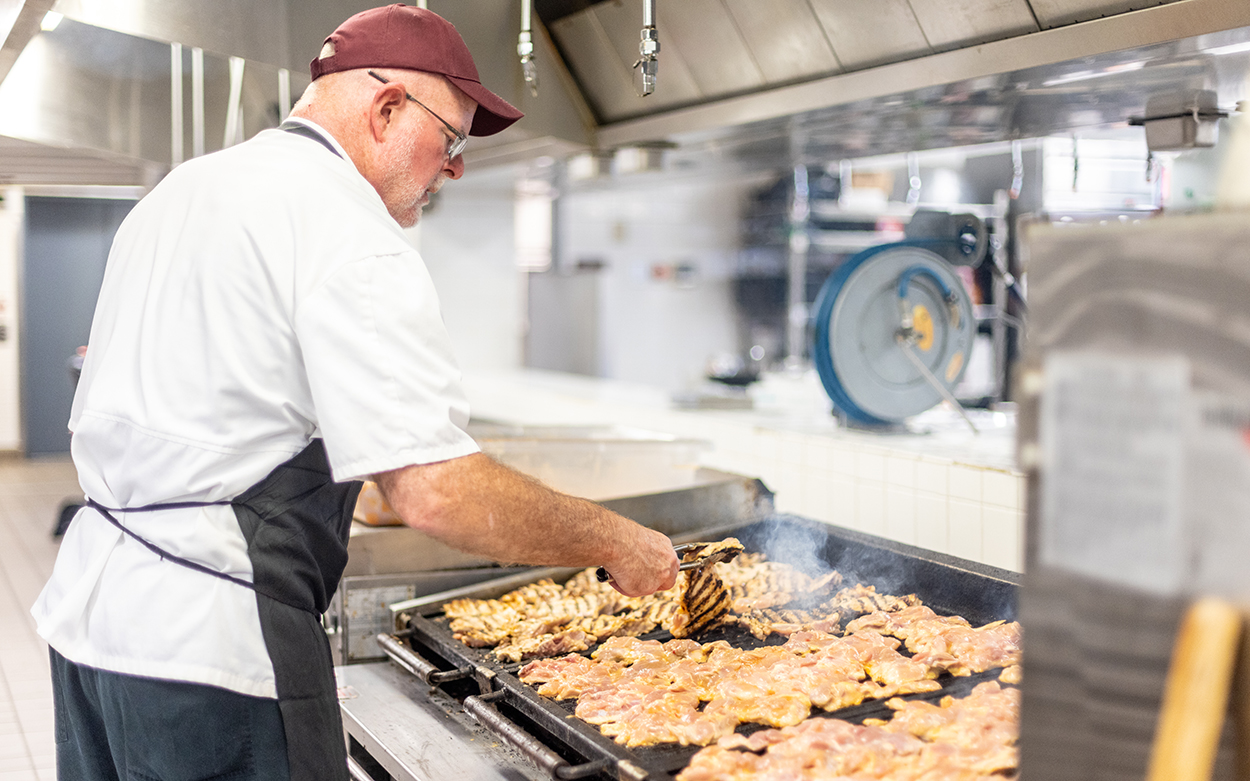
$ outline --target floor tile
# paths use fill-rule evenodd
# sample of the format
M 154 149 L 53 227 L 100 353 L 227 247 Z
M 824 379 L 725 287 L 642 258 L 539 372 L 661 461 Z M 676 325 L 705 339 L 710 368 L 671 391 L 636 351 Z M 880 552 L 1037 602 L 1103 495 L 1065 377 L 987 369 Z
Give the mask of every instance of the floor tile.
M 51 691 L 46 646 L 37 635 L 29 610 L 52 570 L 59 542 L 50 535 L 60 503 L 81 493 L 72 464 L 68 458 L 21 459 L 0 457 L 0 631 L 5 639 L 0 646 L 0 781 L 55 781 L 55 753 Z

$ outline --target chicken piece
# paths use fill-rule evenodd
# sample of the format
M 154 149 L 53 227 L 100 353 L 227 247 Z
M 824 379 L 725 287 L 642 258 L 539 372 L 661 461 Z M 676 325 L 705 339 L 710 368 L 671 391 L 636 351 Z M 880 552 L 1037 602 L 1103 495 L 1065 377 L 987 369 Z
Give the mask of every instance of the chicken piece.
M 491 653 L 501 661 L 515 663 L 538 657 L 555 656 L 588 649 L 595 638 L 582 631 L 574 629 L 563 632 L 535 637 L 496 647 Z
M 741 543 L 735 538 L 729 538 L 718 543 L 699 545 L 689 548 L 683 555 L 683 563 L 698 561 L 700 566 L 683 572 L 679 581 L 680 604 L 667 627 L 676 638 L 688 638 L 716 625 L 730 610 L 730 598 L 725 586 L 715 570 L 717 564 L 735 558 L 743 549 Z

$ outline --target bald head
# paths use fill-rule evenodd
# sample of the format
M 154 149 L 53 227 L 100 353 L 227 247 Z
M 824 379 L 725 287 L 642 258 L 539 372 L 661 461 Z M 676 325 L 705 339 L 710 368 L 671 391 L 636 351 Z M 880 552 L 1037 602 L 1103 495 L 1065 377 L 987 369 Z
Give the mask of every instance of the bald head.
M 464 133 L 471 126 L 477 104 L 442 75 L 394 69 L 375 69 L 390 83 L 382 84 L 363 69 L 327 74 L 313 81 L 290 113 L 315 122 L 336 138 L 362 175 L 376 189 L 393 217 L 405 227 L 415 224 L 429 195 L 437 190 L 447 178 L 458 178 L 464 172 L 461 157 L 446 158 L 449 139 L 455 137 L 434 114 Z M 409 101 L 408 94 L 417 98 L 422 105 Z

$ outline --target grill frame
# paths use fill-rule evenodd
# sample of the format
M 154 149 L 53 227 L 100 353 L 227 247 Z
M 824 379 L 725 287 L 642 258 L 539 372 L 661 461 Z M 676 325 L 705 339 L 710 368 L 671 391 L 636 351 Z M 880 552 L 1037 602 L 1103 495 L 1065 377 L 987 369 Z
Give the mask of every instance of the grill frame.
M 393 605 L 398 637 L 410 644 L 436 667 L 450 671 L 449 677 L 475 678 L 479 693 L 465 706 L 480 714 L 484 700 L 520 716 L 535 743 L 547 743 L 549 754 L 531 747 L 531 759 L 554 778 L 611 777 L 626 779 L 668 779 L 685 766 L 701 747 L 668 745 L 628 748 L 603 735 L 598 728 L 572 716 L 576 700 L 558 701 L 543 697 L 517 677 L 524 663 L 502 664 L 490 656 L 490 649 L 472 649 L 452 637 L 445 619 L 439 619 L 444 603 L 461 598 L 490 599 L 547 576 L 560 583 L 581 569 L 557 568 L 537 570 Z M 977 626 L 996 620 L 1016 620 L 1020 574 L 796 516 L 776 513 L 765 518 L 701 533 L 704 540 L 736 535 L 748 551 L 763 551 L 773 560 L 788 562 L 802 569 L 804 563 L 839 569 L 848 585 L 859 582 L 893 594 L 914 593 L 939 614 L 960 614 Z M 997 679 L 999 669 L 967 677 L 941 676 L 942 689 L 903 697 L 935 701 L 949 694 L 965 694 L 979 682 Z M 858 723 L 867 718 L 889 718 L 883 699 L 828 713 L 814 708 L 812 717 L 839 718 Z M 712 632 L 698 638 L 702 642 L 729 638 L 737 647 L 750 648 L 766 644 L 747 634 Z M 670 640 L 670 633 L 658 629 L 641 639 Z M 766 726 L 741 724 L 737 731 L 747 735 Z M 799 552 L 808 562 L 795 561 L 786 552 Z M 767 643 L 785 642 L 774 636 Z M 572 754 L 585 759 L 580 766 Z M 411 666 L 389 655 L 407 669 Z

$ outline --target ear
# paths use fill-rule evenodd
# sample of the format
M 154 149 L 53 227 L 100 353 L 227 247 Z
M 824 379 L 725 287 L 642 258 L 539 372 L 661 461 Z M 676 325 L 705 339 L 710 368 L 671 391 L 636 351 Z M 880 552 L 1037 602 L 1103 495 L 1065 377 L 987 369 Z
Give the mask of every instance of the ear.
M 395 82 L 380 84 L 369 106 L 370 114 L 370 125 L 374 141 L 382 142 L 393 123 L 398 119 L 398 113 L 406 99 L 405 92 L 403 86 Z

